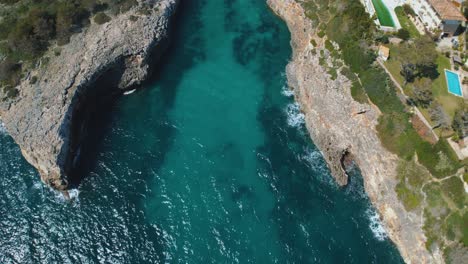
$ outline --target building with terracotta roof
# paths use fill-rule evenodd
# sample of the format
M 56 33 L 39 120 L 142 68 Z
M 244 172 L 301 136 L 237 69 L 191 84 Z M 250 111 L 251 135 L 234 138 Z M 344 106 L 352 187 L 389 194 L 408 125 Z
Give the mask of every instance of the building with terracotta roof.
M 390 55 L 390 49 L 388 47 L 381 45 L 379 47 L 378 54 L 380 58 L 384 61 L 387 61 Z
M 449 0 L 407 0 L 406 2 L 412 7 L 419 18 L 428 30 L 433 31 L 439 29 L 448 34 L 453 35 L 457 30 L 461 24 L 467 22 L 461 11 L 455 4 Z

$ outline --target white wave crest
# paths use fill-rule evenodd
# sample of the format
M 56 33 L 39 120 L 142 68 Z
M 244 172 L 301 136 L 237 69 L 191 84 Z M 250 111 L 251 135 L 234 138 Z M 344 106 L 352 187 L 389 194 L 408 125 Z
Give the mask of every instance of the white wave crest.
M 78 189 L 71 189 L 68 191 L 69 197 L 72 200 L 78 200 L 79 196 L 79 192 L 80 193 Z
M 287 86 L 283 86 L 281 93 L 285 96 L 288 97 L 292 97 L 294 95 L 294 91 Z
M 3 123 L 1 121 L 0 123 L 0 135 L 5 135 L 7 133 L 6 130 L 6 129 Z
M 288 104 L 286 108 L 287 120 L 288 125 L 294 127 L 298 127 L 302 126 L 305 122 L 305 115 L 300 111 L 300 107 L 298 103 L 296 102 L 294 103 Z
M 366 211 L 366 215 L 370 221 L 370 225 L 369 226 L 374 236 L 377 240 L 382 241 L 386 239 L 388 235 L 387 234 L 380 220 L 379 214 L 374 210 L 372 209 L 367 209 Z
M 306 153 L 303 157 L 303 159 L 307 161 L 313 167 L 322 167 L 323 163 L 323 161 L 321 158 L 322 155 L 321 152 L 315 149 L 308 148 L 306 149 Z
M 327 165 L 326 167 L 326 163 L 323 158 L 323 154 L 318 150 L 316 149 L 308 148 L 305 150 L 305 154 L 301 156 L 301 159 L 308 164 L 308 165 L 314 173 L 315 177 L 316 178 L 321 182 L 329 185 L 330 186 L 335 186 L 336 184 L 333 178 L 330 174 Z
M 56 200 L 62 202 L 71 202 L 74 206 L 79 205 L 79 193 L 80 193 L 78 189 L 71 189 L 66 192 L 66 193 L 52 189 L 51 187 L 48 187 L 49 191 L 51 191 L 54 195 Z

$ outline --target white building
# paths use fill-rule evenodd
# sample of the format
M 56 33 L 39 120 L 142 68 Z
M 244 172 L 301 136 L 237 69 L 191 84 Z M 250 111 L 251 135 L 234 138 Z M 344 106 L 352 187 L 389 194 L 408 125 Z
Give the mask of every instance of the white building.
M 406 0 L 406 3 L 410 5 L 413 9 L 421 21 L 425 26 L 428 30 L 433 31 L 439 29 L 448 34 L 453 35 L 461 24 L 466 22 L 465 18 L 458 7 L 453 4 L 450 0 Z

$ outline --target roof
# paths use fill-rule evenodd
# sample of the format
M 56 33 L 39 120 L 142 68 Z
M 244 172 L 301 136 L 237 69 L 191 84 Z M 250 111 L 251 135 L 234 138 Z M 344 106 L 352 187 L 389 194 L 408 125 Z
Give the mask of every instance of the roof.
M 453 61 L 458 63 L 462 64 L 463 62 L 460 56 L 456 55 L 454 56 L 453 57 Z
M 390 49 L 388 47 L 381 45 L 379 47 L 379 53 L 380 53 L 385 57 L 389 57 Z
M 428 1 L 438 14 L 443 20 L 451 20 L 462 21 L 466 21 L 466 19 L 461 12 L 453 3 L 448 0 L 428 0 Z

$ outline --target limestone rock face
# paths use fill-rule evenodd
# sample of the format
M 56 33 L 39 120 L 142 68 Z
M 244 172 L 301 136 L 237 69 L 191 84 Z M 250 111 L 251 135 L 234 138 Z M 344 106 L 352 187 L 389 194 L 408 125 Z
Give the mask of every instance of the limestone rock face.
M 324 155 L 332 174 L 340 185 L 346 185 L 348 178 L 343 168 L 344 158 L 349 154 L 361 171 L 366 192 L 381 216 L 382 222 L 389 236 L 394 242 L 407 263 L 436 263 L 443 262 L 439 253 L 430 254 L 426 249 L 424 244 L 426 239 L 422 230 L 423 220 L 419 217 L 412 213 L 406 212 L 395 191 L 395 187 L 397 183 L 396 172 L 398 157 L 386 150 L 382 145 L 377 135 L 376 127 L 380 113 L 377 107 L 367 104 L 361 104 L 353 100 L 350 90 L 351 84 L 346 77 L 339 75 L 334 81 L 330 76 L 325 68 L 319 64 L 319 52 L 312 52 L 313 49 L 319 49 L 324 47 L 324 41 L 316 36 L 317 32 L 312 23 L 305 15 L 302 6 L 295 0 L 266 0 L 271 8 L 286 22 L 291 33 L 291 43 L 293 50 L 293 56 L 286 70 L 289 87 L 294 90 L 295 97 L 304 113 L 307 128 L 314 142 Z M 312 37 L 317 41 L 317 47 L 313 47 L 311 43 Z
M 69 44 L 61 48 L 60 55 L 46 54 L 48 61 L 43 59 L 41 65 L 28 74 L 17 88 L 21 94 L 13 101 L 0 103 L 0 118 L 8 132 L 19 145 L 26 160 L 39 170 L 43 182 L 59 190 L 66 190 L 69 186 L 68 175 L 73 168 L 81 147 L 85 125 L 79 117 L 81 111 L 86 111 L 86 101 L 91 97 L 95 97 L 105 93 L 118 93 L 120 89 L 128 89 L 138 85 L 148 77 L 151 59 L 161 54 L 167 41 L 169 24 L 179 0 L 149 0 L 150 7 L 144 15 L 136 8 L 114 17 L 107 23 L 100 25 L 93 23 L 81 33 L 73 35 Z M 35 75 L 38 80 L 33 84 L 28 80 Z

